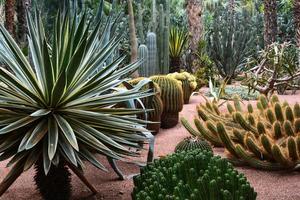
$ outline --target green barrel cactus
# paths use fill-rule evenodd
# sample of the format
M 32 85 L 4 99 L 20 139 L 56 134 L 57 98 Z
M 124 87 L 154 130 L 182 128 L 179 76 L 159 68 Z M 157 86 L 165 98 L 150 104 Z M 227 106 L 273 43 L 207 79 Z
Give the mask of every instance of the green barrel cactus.
M 263 95 L 260 95 L 255 109 L 253 105 L 248 104 L 247 109 L 243 109 L 238 97 L 234 97 L 234 102 L 227 104 L 228 112 L 220 112 L 216 103 L 207 101 L 207 102 L 196 107 L 199 117 L 194 120 L 197 131 L 192 128 L 185 119 L 183 122 L 190 132 L 194 135 L 199 134 L 216 146 L 224 146 L 229 153 L 237 160 L 259 169 L 272 170 L 294 169 L 300 161 L 300 111 L 300 107 L 298 103 L 292 106 L 285 102 L 280 102 L 277 96 L 272 96 L 269 100 Z
M 161 127 L 164 128 L 169 128 L 173 127 L 178 123 L 179 117 L 179 112 L 182 110 L 183 106 L 183 92 L 180 83 L 175 79 L 165 76 L 153 76 L 149 78 L 154 82 L 158 84 L 161 90 L 161 96 L 163 103 L 163 112 L 161 118 Z
M 175 73 L 168 74 L 167 76 L 174 78 L 182 83 L 183 94 L 184 98 L 184 103 L 187 104 L 189 103 L 190 97 L 194 91 L 197 87 L 196 77 L 191 74 L 187 72 L 183 72 L 179 73 L 175 72 Z
M 230 200 L 235 199 L 252 200 L 256 199 L 257 194 L 251 186 L 244 175 L 237 172 L 230 163 L 218 156 L 213 156 L 212 152 L 208 151 L 195 150 L 193 151 L 184 151 L 173 154 L 159 160 L 156 160 L 152 163 L 141 169 L 141 174 L 133 178 L 135 186 L 132 195 L 132 200 L 168 200 L 166 199 L 183 200 L 187 199 L 194 200 Z
M 197 137 L 187 137 L 182 140 L 182 141 L 177 144 L 175 148 L 175 152 L 188 151 L 194 150 L 198 149 L 203 151 L 204 150 L 213 152 L 211 145 L 205 140 Z
M 147 129 L 153 132 L 154 135 L 158 133 L 159 132 L 161 117 L 163 110 L 163 103 L 161 98 L 161 94 L 160 87 L 159 88 L 158 84 L 154 83 L 154 92 L 156 92 L 156 94 L 154 96 L 148 97 L 141 99 L 143 104 L 144 104 L 145 108 L 150 110 L 147 114 L 147 120 L 152 122 L 154 123 L 151 123 L 147 124 Z M 140 81 L 145 79 L 144 77 L 140 77 L 129 81 L 128 83 L 134 85 L 138 84 Z M 141 89 L 149 89 L 149 86 L 143 86 L 145 87 Z M 145 116 L 141 117 L 141 118 L 145 119 Z

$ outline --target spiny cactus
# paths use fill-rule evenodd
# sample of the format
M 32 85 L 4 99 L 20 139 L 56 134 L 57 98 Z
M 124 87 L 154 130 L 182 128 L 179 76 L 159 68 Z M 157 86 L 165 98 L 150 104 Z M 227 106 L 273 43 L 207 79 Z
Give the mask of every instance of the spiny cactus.
M 154 83 L 154 92 L 156 92 L 156 95 L 149 97 L 141 99 L 143 104 L 144 105 L 146 109 L 151 109 L 151 111 L 147 112 L 147 120 L 150 121 L 154 122 L 147 125 L 147 129 L 154 132 L 152 133 L 155 134 L 159 132 L 161 117 L 163 110 L 163 103 L 161 97 L 161 91 L 159 86 L 157 85 L 159 84 Z M 137 85 L 140 81 L 145 79 L 144 77 L 141 77 L 128 81 L 128 83 L 133 85 Z M 150 88 L 148 86 L 144 86 L 144 88 L 141 88 L 146 90 Z M 141 117 L 144 118 L 146 117 Z
M 158 56 L 157 43 L 157 37 L 155 33 L 154 32 L 150 32 L 147 34 L 147 38 L 148 56 L 148 74 L 144 74 L 148 77 L 157 74 L 159 74 L 159 68 L 157 56 Z
M 196 88 L 197 86 L 196 77 L 191 74 L 187 72 L 183 72 L 179 73 L 175 72 L 175 73 L 168 74 L 167 76 L 174 78 L 179 81 L 181 81 L 182 85 L 184 99 L 184 103 L 187 104 L 189 103 L 189 100 L 191 95 Z
M 233 104 L 227 103 L 228 113 L 220 112 L 216 104 L 208 101 L 204 104 L 200 104 L 197 108 L 198 114 L 200 119 L 195 119 L 194 121 L 198 131 L 193 130 L 194 135 L 198 133 L 215 145 L 224 146 L 233 157 L 244 162 L 253 167 L 261 169 L 271 170 L 294 169 L 296 165 L 300 162 L 300 107 L 298 103 L 291 107 L 287 102 L 280 103 L 277 96 L 273 96 L 269 99 L 261 95 L 255 109 L 250 103 L 245 112 L 238 98 L 235 96 Z
M 178 123 L 179 113 L 182 110 L 183 106 L 183 94 L 181 86 L 179 82 L 175 79 L 165 76 L 153 76 L 149 78 L 154 82 L 158 84 L 161 90 L 161 96 L 163 103 L 164 106 L 162 115 L 161 120 L 161 127 L 164 128 L 169 128 L 173 127 Z
M 212 148 L 208 142 L 206 140 L 198 138 L 199 137 L 187 137 L 182 140 L 182 141 L 177 144 L 175 148 L 175 152 L 188 151 L 194 150 L 198 149 L 203 151 L 204 150 L 213 152 Z
M 141 174 L 133 178 L 135 186 L 132 195 L 133 200 L 149 200 L 172 199 L 182 200 L 187 199 L 196 200 L 200 199 L 207 200 L 230 200 L 235 199 L 252 200 L 256 199 L 257 194 L 251 186 L 244 175 L 237 172 L 230 163 L 218 156 L 213 156 L 212 152 L 199 150 L 193 150 L 195 151 L 180 152 L 173 154 L 159 160 L 156 160 L 141 170 Z
M 149 71 L 149 63 L 148 59 L 149 61 L 148 55 L 149 55 L 147 46 L 145 45 L 140 45 L 138 49 L 138 55 L 139 59 L 142 59 L 143 61 L 139 68 L 139 72 L 140 76 L 146 77 L 148 76 L 150 72 Z

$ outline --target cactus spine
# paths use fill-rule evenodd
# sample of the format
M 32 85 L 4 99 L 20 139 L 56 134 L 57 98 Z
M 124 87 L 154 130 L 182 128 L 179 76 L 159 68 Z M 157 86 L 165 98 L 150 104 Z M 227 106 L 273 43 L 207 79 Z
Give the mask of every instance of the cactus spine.
M 295 104 L 292 108 L 287 102 L 280 103 L 277 96 L 272 96 L 270 101 L 264 96 L 260 96 L 256 109 L 248 105 L 246 112 L 236 100 L 233 105 L 227 104 L 228 113 L 221 113 L 213 109 L 215 102 L 208 102 L 197 106 L 198 115 L 201 120 L 197 119 L 194 120 L 197 130 L 193 133 L 200 133 L 205 139 L 209 140 L 212 144 L 224 146 L 236 160 L 239 160 L 253 167 L 268 170 L 294 169 L 296 165 L 300 162 L 300 131 L 299 104 Z

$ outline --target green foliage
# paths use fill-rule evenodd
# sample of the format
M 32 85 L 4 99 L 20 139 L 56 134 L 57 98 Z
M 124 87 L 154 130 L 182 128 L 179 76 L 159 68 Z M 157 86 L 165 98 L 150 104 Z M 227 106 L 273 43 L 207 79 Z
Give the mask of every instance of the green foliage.
M 220 98 L 220 99 L 231 100 L 232 100 L 233 96 L 237 95 L 241 97 L 242 100 L 257 100 L 259 93 L 255 91 L 249 91 L 249 89 L 247 87 L 243 86 L 231 86 L 229 85 L 225 87 L 224 93 Z M 213 97 L 214 96 L 210 93 L 212 92 L 208 92 L 204 95 L 211 97 Z
M 139 91 L 148 81 L 141 81 L 136 87 L 126 90 L 118 90 L 118 86 L 124 81 L 123 77 L 127 76 L 138 68 L 139 62 L 120 68 L 123 57 L 116 59 L 109 65 L 105 65 L 106 59 L 110 57 L 118 46 L 121 37 L 116 35 L 104 47 L 102 41 L 108 31 L 99 29 L 100 21 L 93 29 L 88 22 L 85 13 L 78 20 L 74 17 L 70 19 L 68 15 L 58 15 L 56 21 L 52 40 L 46 37 L 44 27 L 40 16 L 37 12 L 34 17 L 28 14 L 28 23 L 30 54 L 31 62 L 27 59 L 8 32 L 2 25 L 0 29 L 0 59 L 7 65 L 8 69 L 0 68 L 1 93 L 0 113 L 0 129 L 1 153 L 0 160 L 11 159 L 8 166 L 13 166 L 11 172 L 7 176 L 1 186 L 0 194 L 24 171 L 28 170 L 40 157 L 43 161 L 44 173 L 48 174 L 50 168 L 54 163 L 65 162 L 75 166 L 80 169 L 84 168 L 83 160 L 86 160 L 98 168 L 104 170 L 105 168 L 96 158 L 94 154 L 98 153 L 116 159 L 120 159 L 125 156 L 133 156 L 137 153 L 127 147 L 140 148 L 139 144 L 146 139 L 142 133 L 147 131 L 144 127 L 148 122 L 136 119 L 136 114 L 144 113 L 144 110 L 129 108 L 120 109 L 112 107 L 119 102 L 126 102 L 153 95 L 150 91 Z
M 213 152 L 212 148 L 208 142 L 206 140 L 198 138 L 199 137 L 187 137 L 182 140 L 182 141 L 177 144 L 175 148 L 175 152 L 188 151 L 196 150 L 200 150 L 204 151 L 204 150 L 208 151 Z
M 212 81 L 216 81 L 218 74 L 218 72 L 214 63 L 211 59 L 207 53 L 207 48 L 206 50 L 207 45 L 205 41 L 204 40 L 200 40 L 198 45 L 198 49 L 196 53 L 196 55 L 197 59 L 193 61 L 193 68 L 196 69 L 195 74 L 195 75 L 197 79 L 198 86 L 204 86 L 202 85 L 208 86 L 210 78 Z
M 254 42 L 252 24 L 248 22 L 251 21 L 251 16 L 245 11 L 242 12 L 228 11 L 229 7 L 223 8 L 221 7 L 216 10 L 213 20 L 212 28 L 208 30 L 207 38 L 209 55 L 214 62 L 217 68 L 220 75 L 224 78 L 231 79 L 235 77 L 240 69 L 241 65 L 254 48 L 253 49 Z
M 238 97 L 235 97 L 233 105 L 230 103 L 227 104 L 228 113 L 220 112 L 214 102 L 207 102 L 198 106 L 197 109 L 199 115 L 199 119 L 196 118 L 194 121 L 198 131 L 193 130 L 194 135 L 199 133 L 213 144 L 225 147 L 227 151 L 231 154 L 235 161 L 239 161 L 255 168 L 267 170 L 272 170 L 295 169 L 300 160 L 300 156 L 299 151 L 300 147 L 298 141 L 300 141 L 299 123 L 300 119 L 297 117 L 299 113 L 299 103 L 292 106 L 285 102 L 281 103 L 276 96 L 268 99 L 261 94 L 255 110 L 251 104 L 248 104 L 247 111 L 243 109 Z
M 188 36 L 187 32 L 182 29 L 180 29 L 177 27 L 172 27 L 170 31 L 169 49 L 170 53 L 170 72 L 179 72 L 180 70 L 181 62 L 181 57 L 186 46 L 188 41 Z
M 178 123 L 179 117 L 179 112 L 182 110 L 183 106 L 183 93 L 182 88 L 180 82 L 173 78 L 172 78 L 165 76 L 153 76 L 149 78 L 160 87 L 161 91 L 161 96 L 163 103 L 164 107 L 163 108 L 163 112 L 161 118 L 161 127 L 164 128 L 169 128 L 173 127 Z
M 257 194 L 251 186 L 244 175 L 239 173 L 233 169 L 232 165 L 225 160 L 218 156 L 213 156 L 212 152 L 209 152 L 201 150 L 196 150 L 185 152 L 185 151 L 173 154 L 159 160 L 155 160 L 153 164 L 150 164 L 141 170 L 141 174 L 133 178 L 135 186 L 131 197 L 135 200 L 182 199 L 191 199 L 195 200 L 200 198 L 206 200 L 214 200 L 237 199 L 253 200 L 256 199 Z
M 272 44 L 269 48 L 261 51 L 258 56 L 253 56 L 249 59 L 247 63 L 248 73 L 248 77 L 243 83 L 248 86 L 251 90 L 255 90 L 261 93 L 266 94 L 271 93 L 276 90 L 282 93 L 288 88 L 293 88 L 298 86 L 294 83 L 295 79 L 300 76 L 300 69 L 298 65 L 298 53 L 296 46 L 290 43 L 285 42 L 281 44 L 277 43 Z

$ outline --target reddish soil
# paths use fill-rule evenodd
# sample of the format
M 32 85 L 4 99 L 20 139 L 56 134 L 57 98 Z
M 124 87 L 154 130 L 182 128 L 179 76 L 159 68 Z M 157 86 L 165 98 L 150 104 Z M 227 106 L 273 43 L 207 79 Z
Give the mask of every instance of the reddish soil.
M 117 176 L 109 167 L 108 163 L 104 157 L 99 156 L 99 160 L 109 169 L 109 173 L 98 170 L 89 164 L 86 164 L 85 174 L 87 178 L 96 188 L 100 192 L 96 195 L 91 197 L 91 193 L 85 186 L 76 176 L 72 176 L 73 195 L 72 199 L 77 200 L 92 200 L 96 199 L 113 200 L 127 200 L 131 199 L 131 193 L 133 186 L 132 180 L 121 181 L 117 180 Z M 258 200 L 300 200 L 300 172 L 273 172 L 261 171 L 249 168 L 237 167 L 239 171 L 245 174 L 251 184 L 258 193 Z M 40 200 L 41 198 L 35 187 L 33 180 L 34 170 L 32 169 L 24 173 L 0 199 L 3 200 Z M 185 137 L 189 135 L 182 125 L 179 123 L 176 127 L 166 130 L 161 130 L 159 134 L 156 136 L 155 149 L 155 157 L 161 157 L 173 152 L 175 145 Z M 195 110 L 195 106 L 201 102 L 203 102 L 203 98 L 200 96 L 195 96 L 190 99 L 190 104 L 184 106 L 184 108 L 180 115 L 185 117 L 191 121 L 196 114 Z M 120 162 L 119 165 L 122 170 L 127 174 L 138 173 L 139 169 L 135 165 Z M 280 98 L 286 100 L 290 103 L 295 103 L 296 101 L 300 101 L 300 91 L 297 95 L 289 96 L 280 96 Z M 0 162 L 0 179 L 1 181 L 10 169 L 5 168 L 7 161 L 5 162 Z M 223 154 L 223 149 L 214 149 L 216 154 Z

